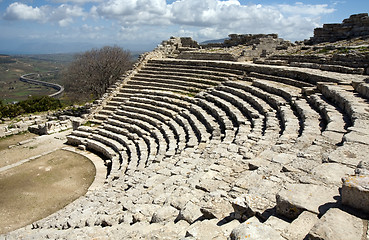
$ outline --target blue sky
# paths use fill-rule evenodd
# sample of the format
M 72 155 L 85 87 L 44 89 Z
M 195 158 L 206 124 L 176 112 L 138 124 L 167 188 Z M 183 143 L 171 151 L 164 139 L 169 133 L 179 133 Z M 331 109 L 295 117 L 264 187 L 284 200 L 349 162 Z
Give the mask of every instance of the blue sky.
M 369 0 L 333 0 L 327 1 L 313 0 L 309 1 L 267 0 L 262 1 L 252 0 L 109 0 L 26 0 L 16 1 L 0 0 L 0 52 L 7 53 L 16 52 L 20 53 L 37 52 L 41 53 L 82 51 L 105 45 L 118 45 L 130 50 L 150 50 L 162 41 L 167 39 L 171 36 L 189 36 L 200 42 L 205 40 L 223 38 L 232 33 L 278 33 L 280 37 L 293 41 L 307 39 L 313 35 L 313 29 L 320 26 L 324 23 L 340 23 L 352 14 L 369 12 Z

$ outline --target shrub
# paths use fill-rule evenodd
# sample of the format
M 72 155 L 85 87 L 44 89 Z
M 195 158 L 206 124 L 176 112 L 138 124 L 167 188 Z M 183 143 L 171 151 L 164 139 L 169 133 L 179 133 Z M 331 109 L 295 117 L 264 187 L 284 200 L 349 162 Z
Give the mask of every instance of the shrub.
M 50 110 L 54 110 L 62 107 L 60 100 L 47 96 L 34 96 L 30 97 L 26 100 L 19 102 L 15 104 L 8 104 L 4 105 L 1 101 L 0 106 L 0 118 L 13 118 L 19 115 L 27 113 L 32 113 L 46 111 Z

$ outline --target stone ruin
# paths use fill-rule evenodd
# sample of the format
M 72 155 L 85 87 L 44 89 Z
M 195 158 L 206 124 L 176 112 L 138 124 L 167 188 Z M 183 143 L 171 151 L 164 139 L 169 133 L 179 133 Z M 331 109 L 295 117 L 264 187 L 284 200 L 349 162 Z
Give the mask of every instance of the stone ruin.
M 369 18 L 368 13 L 363 13 L 359 14 L 351 15 L 348 19 L 344 19 L 341 24 L 324 24 L 322 28 L 316 28 L 314 31 L 314 37 L 311 37 L 310 40 L 306 40 L 304 44 L 315 44 L 325 42 L 334 42 L 345 39 L 349 39 L 357 37 L 365 36 L 369 37 Z
M 198 46 L 187 38 L 188 44 L 184 44 L 180 38 L 172 38 L 151 52 L 142 55 L 134 69 L 126 74 L 119 83 L 95 103 L 87 119 L 96 125 L 89 127 L 77 122 L 74 131 L 67 137 L 69 145 L 79 153 L 92 155 L 105 165 L 106 180 L 96 180 L 86 195 L 46 218 L 0 237 L 7 239 L 241 239 L 366 239 L 368 234 L 369 204 L 369 80 L 365 72 L 343 72 L 339 70 L 341 62 L 335 62 L 332 68 L 318 69 L 307 64 L 303 66 L 273 65 L 262 63 L 175 58 Z

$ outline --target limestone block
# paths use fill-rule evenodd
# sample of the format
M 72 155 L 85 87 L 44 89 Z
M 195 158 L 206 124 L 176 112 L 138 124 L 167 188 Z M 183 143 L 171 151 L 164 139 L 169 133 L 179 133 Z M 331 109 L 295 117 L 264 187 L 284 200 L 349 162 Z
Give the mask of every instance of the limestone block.
M 268 209 L 273 207 L 271 201 L 259 195 L 255 194 L 245 194 L 238 197 L 234 200 L 232 202 L 232 206 L 234 209 L 235 214 L 237 219 L 244 220 L 256 215 L 259 217 L 262 217 L 264 212 Z
M 82 125 L 83 121 L 83 119 L 78 117 L 74 118 L 71 119 L 72 123 L 72 127 L 74 131 L 75 130 Z
M 369 149 L 367 145 L 355 143 L 350 144 L 346 142 L 343 146 L 338 148 L 334 151 L 329 154 L 328 158 L 328 162 L 332 162 L 341 163 L 349 166 L 354 168 L 358 165 L 360 161 L 366 160 L 368 155 L 369 155 Z
M 232 230 L 230 237 L 231 240 L 241 240 L 245 239 L 249 240 L 257 240 L 261 239 L 266 240 L 284 240 L 284 239 L 276 230 L 269 226 L 265 224 L 260 223 L 256 217 L 253 217 L 241 224 L 239 226 Z
M 319 220 L 317 215 L 308 211 L 304 211 L 304 212 L 300 214 L 298 218 L 293 221 L 285 230 L 281 235 L 287 239 L 290 240 L 297 240 L 304 239 L 304 238 L 309 232 L 316 222 Z
M 219 220 L 221 220 L 229 216 L 233 211 L 232 205 L 226 200 L 218 196 L 214 196 L 209 199 L 206 199 L 206 204 L 201 206 L 200 210 L 205 218 L 210 219 L 215 218 Z
M 289 227 L 290 223 L 287 221 L 281 219 L 275 216 L 271 216 L 263 223 L 265 224 L 272 227 L 279 232 L 282 233 Z
M 369 213 L 369 176 L 365 175 L 358 176 L 356 175 L 357 176 L 352 176 L 344 178 L 343 177 L 342 192 L 341 190 L 342 198 L 342 204 L 348 205 L 348 206 L 359 209 L 368 213 Z
M 277 205 L 276 208 L 277 214 L 279 214 L 290 219 L 294 219 L 298 217 L 305 209 L 313 213 L 318 214 L 327 210 L 330 207 L 328 206 L 336 203 L 336 199 L 333 197 L 339 197 L 338 188 L 336 189 L 328 188 L 324 186 L 311 184 L 288 184 L 285 189 L 281 190 L 276 196 Z
M 312 169 L 312 174 L 317 177 L 324 182 L 328 184 L 332 184 L 338 186 L 342 185 L 342 180 L 341 182 L 342 177 L 351 175 L 353 172 L 353 168 L 351 168 L 342 164 L 336 163 L 324 163 Z
M 227 223 L 220 226 L 221 229 L 223 233 L 223 236 L 227 237 L 230 236 L 231 233 L 233 229 L 234 229 L 240 225 L 240 222 L 238 220 L 234 220 L 232 221 Z
M 369 175 L 369 161 L 360 161 L 356 169 L 355 170 L 355 174 L 360 175 Z
M 191 224 L 201 217 L 202 215 L 201 210 L 200 212 L 200 207 L 189 201 L 179 213 L 177 217 L 176 221 L 180 220 L 184 220 Z
M 296 157 L 297 156 L 293 154 L 281 153 L 279 154 L 278 154 L 272 158 L 272 161 L 278 163 L 280 163 L 284 165 L 288 164 L 293 161 Z
M 160 208 L 152 215 L 151 222 L 152 223 L 158 223 L 174 220 L 178 214 L 178 210 L 173 207 L 169 206 L 164 206 Z
M 322 239 L 327 240 L 348 240 L 346 239 L 355 240 L 360 240 L 364 238 L 361 238 L 367 234 L 364 231 L 364 224 L 363 220 L 347 213 L 339 209 L 335 208 L 331 208 L 330 210 L 326 212 L 323 216 L 314 226 L 310 231 L 306 239 L 314 240 L 318 240 Z
M 223 235 L 221 230 L 217 225 L 218 220 L 214 219 L 213 220 L 209 220 L 199 221 L 193 224 L 187 229 L 185 237 L 193 237 L 196 239 L 215 239 L 219 236 Z

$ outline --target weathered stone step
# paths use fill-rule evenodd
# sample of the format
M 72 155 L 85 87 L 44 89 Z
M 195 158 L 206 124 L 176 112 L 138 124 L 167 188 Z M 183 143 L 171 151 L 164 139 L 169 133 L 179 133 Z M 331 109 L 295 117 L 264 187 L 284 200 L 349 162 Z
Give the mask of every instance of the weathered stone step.
M 301 134 L 300 138 L 305 138 L 306 141 L 310 141 L 312 142 L 315 138 L 321 134 L 320 119 L 320 115 L 313 109 L 311 107 L 306 100 L 301 98 L 301 99 L 296 100 L 292 101 L 292 106 L 296 109 L 297 115 L 298 115 L 302 125 Z
M 356 92 L 357 92 L 363 97 L 367 99 L 369 99 L 369 78 L 364 81 L 353 81 L 352 84 Z
M 169 92 L 158 92 L 147 90 L 142 94 L 135 95 L 143 98 L 140 99 L 144 99 L 144 98 L 153 100 L 157 104 L 168 109 L 175 111 L 181 114 L 182 116 L 177 115 L 174 120 L 185 129 L 186 137 L 186 143 L 187 147 L 195 147 L 198 143 L 198 136 L 196 136 L 195 131 L 198 135 L 199 131 L 196 126 L 193 125 L 193 121 L 189 122 L 188 120 L 196 116 L 191 116 L 181 117 L 185 116 L 184 110 L 187 109 L 194 111 L 194 115 L 199 114 L 191 108 L 191 104 L 195 102 L 193 98 L 191 98 L 173 93 Z
M 132 162 L 139 162 L 140 165 L 147 164 L 148 159 L 157 156 L 158 146 L 156 142 L 155 136 L 151 137 L 150 133 L 143 129 L 138 126 L 131 123 L 128 124 L 123 122 L 112 119 L 108 119 L 108 120 L 104 125 L 104 130 L 107 130 L 117 134 L 116 138 L 121 142 L 123 142 L 126 147 L 129 151 L 130 159 L 132 156 Z M 124 139 L 119 138 L 118 136 L 124 136 Z M 146 146 L 142 146 L 145 142 Z M 143 150 L 146 149 L 146 152 Z
M 166 154 L 169 155 L 173 155 L 177 146 L 177 144 L 173 133 L 170 129 L 168 125 L 167 125 L 163 122 L 149 115 L 150 114 L 154 112 L 152 112 L 147 110 L 135 108 L 127 106 L 122 106 L 122 108 L 116 111 L 117 116 L 118 115 L 123 116 L 134 119 L 138 119 L 146 122 L 155 128 L 159 129 L 163 136 L 166 143 Z M 160 115 L 156 113 L 156 116 Z M 162 143 L 159 140 L 160 144 Z
M 352 126 L 348 128 L 349 132 L 344 137 L 344 141 L 358 143 L 369 144 L 369 136 L 368 132 L 369 126 L 369 106 L 366 99 L 362 98 L 352 91 L 353 89 L 346 86 L 332 85 L 322 83 L 318 83 L 318 88 L 326 98 L 338 105 L 340 109 L 344 111 L 350 119 L 352 123 Z
M 182 88 L 185 88 L 206 89 L 210 87 L 215 86 L 214 84 L 210 84 L 198 83 L 193 80 L 195 79 L 185 79 L 181 80 L 170 78 L 162 78 L 158 76 L 149 77 L 139 75 L 141 76 L 136 76 L 132 78 L 131 79 L 127 84 L 130 85 L 142 85 L 142 84 L 154 86 L 159 86 L 161 85 L 169 87 L 170 86 L 175 86 L 174 89 L 185 90 Z
M 265 131 L 270 132 L 275 132 L 273 131 L 281 132 L 281 129 L 279 124 L 279 120 L 275 109 L 262 99 L 250 93 L 251 92 L 243 91 L 242 89 L 230 87 L 228 86 L 220 86 L 216 88 L 222 91 L 227 92 L 240 98 L 245 102 L 246 102 L 259 111 L 260 113 L 261 114 L 265 116 Z
M 122 155 L 121 164 L 121 171 L 124 172 L 126 171 L 128 166 L 131 165 L 137 165 L 137 164 L 140 160 L 144 161 L 145 156 L 138 153 L 142 152 L 140 150 L 140 144 L 137 144 L 139 143 L 133 141 L 132 136 L 127 133 L 123 131 L 119 128 L 113 125 L 110 125 L 106 124 L 103 129 L 99 129 L 99 132 L 98 132 L 101 136 L 105 136 L 118 142 L 124 146 L 124 150 L 125 154 L 124 154 L 120 154 Z M 123 155 L 124 155 L 128 158 L 125 159 L 123 157 Z
M 291 62 L 289 65 L 293 67 L 311 68 L 315 69 L 319 69 L 321 70 L 335 72 L 353 74 L 364 74 L 365 72 L 365 68 L 354 68 L 340 65 L 338 65 L 343 63 L 341 62 L 335 62 L 338 64 L 321 64 L 306 62 Z
M 164 156 L 168 147 L 167 145 L 168 143 L 163 134 L 158 128 L 151 124 L 147 122 L 143 119 L 136 119 L 134 114 L 124 113 L 125 114 L 129 116 L 119 115 L 119 111 L 116 115 L 112 116 L 112 119 L 118 120 L 124 124 L 123 127 L 127 128 L 126 124 L 136 125 L 141 128 L 146 130 L 147 131 L 156 139 L 155 141 L 157 144 L 156 158 L 159 162 L 160 159 L 161 161 Z
M 198 105 L 206 111 L 210 113 L 218 123 L 220 127 L 221 134 L 225 136 L 221 137 L 222 141 L 228 142 L 232 142 L 235 136 L 235 133 L 232 121 L 229 118 L 224 110 L 213 103 L 204 99 L 200 98 L 196 98 L 197 102 L 196 104 Z
M 172 66 L 182 68 L 191 68 L 204 70 L 208 70 L 233 73 L 241 76 L 245 73 L 242 70 L 235 68 L 239 66 L 230 67 L 228 67 L 233 65 L 224 62 L 212 61 L 199 61 L 195 60 L 195 61 L 188 60 L 166 59 L 151 59 L 153 60 L 149 60 L 147 65 L 156 64 L 156 66 Z
M 265 74 L 255 72 L 251 72 L 247 75 L 250 77 L 256 78 L 257 79 L 261 79 L 273 81 L 283 83 L 287 85 L 289 85 L 300 88 L 305 87 L 315 87 L 312 84 L 297 80 L 290 78 L 277 76 L 273 75 Z
M 274 82 L 266 80 L 263 80 L 252 78 L 253 82 L 252 83 L 253 86 L 260 88 L 267 92 L 281 96 L 287 100 L 290 101 L 293 99 L 301 96 L 301 89 L 293 86 L 288 85 L 281 83 Z
M 183 76 L 180 73 L 176 72 L 163 72 L 162 70 L 157 72 L 151 71 L 145 71 L 141 70 L 139 74 L 138 74 L 133 78 L 131 79 L 135 80 L 138 77 L 142 79 L 144 78 L 147 79 L 156 79 L 171 80 L 181 82 L 179 83 L 184 84 L 183 82 L 190 84 L 191 83 L 207 85 L 211 86 L 215 86 L 219 84 L 220 82 L 225 81 L 228 79 L 226 78 L 220 79 L 219 76 L 217 80 L 210 79 L 209 76 L 205 75 L 187 74 Z
M 207 78 L 209 77 L 214 80 L 223 80 L 231 78 L 238 78 L 244 74 L 244 72 L 242 71 L 229 71 L 229 69 L 222 69 L 214 67 L 195 67 L 183 65 L 173 65 L 147 64 L 143 70 L 143 71 L 162 72 L 160 71 L 171 73 L 178 73 L 181 75 L 186 76 L 194 74 L 199 75 L 203 75 Z

